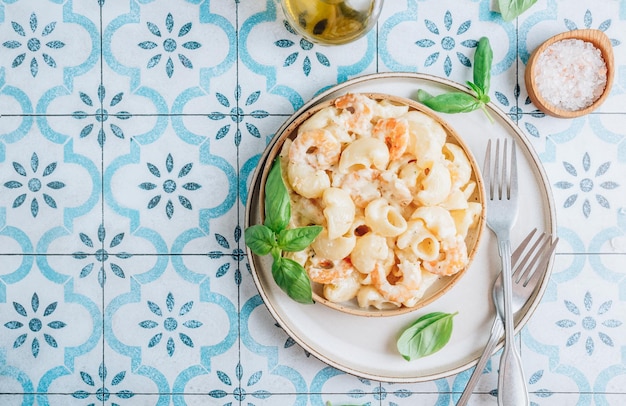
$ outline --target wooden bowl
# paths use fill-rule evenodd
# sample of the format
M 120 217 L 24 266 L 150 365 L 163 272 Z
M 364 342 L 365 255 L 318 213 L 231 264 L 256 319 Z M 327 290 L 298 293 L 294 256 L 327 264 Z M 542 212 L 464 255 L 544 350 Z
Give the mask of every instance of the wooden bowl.
M 613 51 L 610 40 L 602 31 L 594 29 L 582 29 L 565 32 L 557 35 L 550 38 L 538 47 L 532 54 L 527 64 L 525 74 L 525 82 L 528 94 L 532 102 L 541 110 L 548 115 L 561 118 L 573 118 L 585 115 L 591 112 L 600 106 L 608 96 L 612 86 L 615 69 Z M 578 110 L 571 111 L 560 108 L 548 102 L 537 90 L 537 86 L 535 78 L 536 64 L 537 58 L 550 46 L 556 42 L 569 39 L 578 39 L 592 44 L 600 51 L 605 63 L 607 70 L 607 79 L 605 88 L 601 96 L 588 107 Z
M 460 146 L 465 153 L 470 163 L 472 171 L 471 180 L 476 183 L 476 187 L 469 200 L 481 204 L 482 208 L 476 224 L 470 229 L 465 240 L 467 247 L 469 261 L 466 267 L 456 274 L 439 278 L 425 293 L 415 306 L 384 309 L 377 309 L 373 307 L 365 308 L 359 307 L 355 299 L 347 302 L 336 303 L 326 299 L 322 291 L 323 285 L 313 282 L 312 285 L 314 302 L 322 304 L 328 307 L 351 315 L 371 317 L 388 316 L 393 316 L 414 311 L 431 303 L 451 289 L 467 271 L 476 255 L 485 225 L 485 195 L 483 183 L 479 166 L 468 146 L 452 127 L 424 105 L 413 100 L 385 94 L 373 93 L 363 93 L 373 100 L 385 100 L 397 105 L 408 105 L 410 110 L 420 111 L 433 119 L 442 126 L 447 135 L 446 141 Z M 334 105 L 335 98 L 315 105 L 301 113 L 293 122 L 280 133 L 275 136 L 279 137 L 267 154 L 267 159 L 259 164 L 263 166 L 260 177 L 259 205 L 256 209 L 260 219 L 264 219 L 265 184 L 273 162 L 280 153 L 284 143 L 288 139 L 294 139 L 297 135 L 299 127 L 308 119 L 323 108 Z M 267 264 L 256 272 L 271 272 L 271 264 Z M 481 272 L 477 268 L 475 272 Z

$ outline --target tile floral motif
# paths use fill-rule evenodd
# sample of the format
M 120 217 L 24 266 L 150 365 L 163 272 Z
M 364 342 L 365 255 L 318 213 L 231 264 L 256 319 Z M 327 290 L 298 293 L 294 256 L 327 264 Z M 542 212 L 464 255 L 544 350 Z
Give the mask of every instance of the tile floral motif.
M 100 85 L 97 91 L 97 99 L 99 103 L 94 103 L 93 98 L 83 92 L 79 92 L 79 96 L 83 104 L 89 108 L 96 109 L 93 113 L 81 110 L 72 113 L 72 117 L 78 120 L 84 120 L 89 122 L 82 129 L 79 135 L 80 139 L 88 136 L 93 132 L 97 132 L 97 141 L 101 148 L 106 141 L 106 134 L 104 124 L 110 119 L 117 119 L 119 123 L 108 122 L 108 128 L 111 134 L 120 139 L 124 139 L 125 135 L 123 130 L 118 124 L 131 118 L 132 114 L 127 111 L 121 110 L 109 113 L 107 109 L 116 107 L 124 99 L 124 92 L 116 93 L 108 102 L 108 108 L 104 107 L 106 92 L 104 86 Z
M 240 267 L 241 262 L 245 259 L 246 255 L 242 248 L 238 245 L 244 241 L 241 241 L 242 233 L 241 229 L 238 225 L 234 231 L 233 236 L 234 248 L 231 248 L 231 244 L 227 238 L 220 234 L 215 233 L 214 237 L 219 246 L 225 250 L 231 250 L 230 252 L 218 251 L 211 251 L 206 255 L 210 258 L 217 259 L 224 257 L 230 257 L 236 264 L 236 268 L 234 271 L 234 280 L 237 285 L 241 284 L 242 278 Z M 215 275 L 216 278 L 220 278 L 226 275 L 231 269 L 231 262 L 226 262 L 217 269 Z
M 160 186 L 152 182 L 144 182 L 139 185 L 139 189 L 150 191 L 158 189 L 157 194 L 150 199 L 147 206 L 148 209 L 153 209 L 158 206 L 163 196 L 160 191 L 164 192 L 166 196 L 174 194 L 178 187 L 177 182 L 171 178 L 166 178 Z M 192 205 L 191 200 L 184 195 L 176 193 L 177 200 L 181 207 L 188 210 L 192 210 Z M 180 168 L 177 175 L 177 179 L 181 179 L 187 176 L 191 171 L 193 167 L 193 163 L 187 163 Z M 166 215 L 170 220 L 174 215 L 175 205 L 169 197 L 164 205 Z M 179 186 L 188 192 L 192 192 L 201 188 L 201 185 L 195 182 L 186 182 Z M 162 173 L 156 165 L 148 162 L 147 166 L 150 173 L 160 181 Z M 174 160 L 171 154 L 168 154 L 165 163 L 165 167 L 167 174 L 171 174 L 174 169 Z
M 149 60 L 146 67 L 149 69 L 155 68 L 161 60 L 164 54 L 168 57 L 165 63 L 165 72 L 170 79 L 174 75 L 175 65 L 171 56 L 175 51 L 181 65 L 185 68 L 189 69 L 193 69 L 193 64 L 190 58 L 184 54 L 188 51 L 198 50 L 202 45 L 195 41 L 186 41 L 180 45 L 186 50 L 179 50 L 177 53 L 178 46 L 177 39 L 182 42 L 185 36 L 190 32 L 193 26 L 191 22 L 186 23 L 180 27 L 175 37 L 169 36 L 163 40 L 163 35 L 172 34 L 175 26 L 174 16 L 169 12 L 165 19 L 164 29 L 168 32 L 163 34 L 158 24 L 149 21 L 146 23 L 149 31 L 153 36 L 158 37 L 154 40 L 162 41 L 162 51 L 158 42 L 147 40 L 139 43 L 138 45 L 141 49 L 151 51 L 155 54 Z
M 126 252 L 111 253 L 105 248 L 106 230 L 102 224 L 98 227 L 97 234 L 98 247 L 90 236 L 81 232 L 79 236 L 82 243 L 85 247 L 95 249 L 95 253 L 91 254 L 83 251 L 77 251 L 72 254 L 73 258 L 88 263 L 80 269 L 79 278 L 85 278 L 89 276 L 96 267 L 99 267 L 97 274 L 97 279 L 100 286 L 104 286 L 107 279 L 107 267 L 113 275 L 119 278 L 127 278 L 122 266 L 110 259 L 114 257 L 118 260 L 124 260 L 132 257 L 133 254 Z M 119 233 L 109 240 L 108 247 L 109 250 L 116 248 L 124 241 L 125 233 Z M 106 263 L 109 266 L 105 267 Z
M 114 375 L 109 382 L 107 369 L 104 364 L 100 364 L 97 375 L 98 379 L 94 379 L 92 375 L 85 371 L 80 371 L 81 380 L 86 385 L 85 389 L 77 390 L 71 394 L 74 399 L 85 399 L 89 400 L 93 399 L 98 402 L 107 402 L 111 401 L 111 406 L 118 405 L 116 399 L 124 400 L 133 398 L 135 395 L 132 390 L 118 388 L 119 384 L 123 386 L 126 375 L 126 371 L 121 371 Z
M 230 392 L 232 392 L 236 400 L 240 402 L 245 400 L 248 397 L 259 399 L 268 399 L 272 394 L 268 391 L 254 387 L 260 382 L 263 377 L 263 371 L 258 371 L 254 372 L 245 379 L 244 374 L 244 370 L 240 363 L 235 366 L 235 372 L 232 376 L 228 373 L 223 371 L 217 371 L 216 374 L 222 385 L 229 390 L 217 389 L 209 392 L 209 396 L 213 398 L 218 399 L 225 397 Z
M 301 66 L 303 74 L 307 77 L 310 75 L 313 68 L 313 63 L 310 54 L 312 53 L 315 58 L 320 65 L 326 67 L 330 67 L 330 61 L 326 55 L 319 51 L 313 51 L 315 44 L 301 37 L 297 43 L 290 39 L 281 39 L 275 42 L 275 45 L 279 48 L 287 49 L 291 50 L 292 46 L 296 48 L 296 50 L 289 54 L 285 59 L 283 63 L 283 67 L 289 67 L 299 61 L 301 52 L 303 55 Z M 287 21 L 283 21 L 283 24 L 286 30 L 292 35 L 299 36 L 299 35 Z
M 531 406 L 536 406 L 540 405 L 542 400 L 552 397 L 555 394 L 549 389 L 541 387 L 544 374 L 543 370 L 533 372 L 528 379 L 528 388 L 531 399 Z
M 172 293 L 168 293 L 165 302 L 165 309 L 169 315 L 168 317 L 162 308 L 156 303 L 151 301 L 147 301 L 147 305 L 153 316 L 157 316 L 157 320 L 147 319 L 139 323 L 139 326 L 145 329 L 153 329 L 158 332 L 151 337 L 148 344 L 148 348 L 156 347 L 165 336 L 167 340 L 165 347 L 167 354 L 171 357 L 174 355 L 177 341 L 183 344 L 189 347 L 194 347 L 193 339 L 186 333 L 179 331 L 177 340 L 173 337 L 178 329 L 179 325 L 191 329 L 196 329 L 202 326 L 202 322 L 192 319 L 188 319 L 184 317 L 193 310 L 194 302 L 190 301 L 185 303 L 178 308 L 177 314 L 174 314 L 175 300 Z
M 16 349 L 26 344 L 30 343 L 30 349 L 33 357 L 37 358 L 40 352 L 41 344 L 45 343 L 50 347 L 55 349 L 59 347 L 58 341 L 54 338 L 54 332 L 67 326 L 65 322 L 58 320 L 53 320 L 50 318 L 54 313 L 57 308 L 58 302 L 49 303 L 42 312 L 39 312 L 41 305 L 36 291 L 32 296 L 29 308 L 17 302 L 13 302 L 13 307 L 17 315 L 17 319 L 9 321 L 3 325 L 8 329 L 13 330 L 19 334 L 13 343 L 13 348 Z
M 65 46 L 64 42 L 53 39 L 57 21 L 50 22 L 41 28 L 37 15 L 33 12 L 30 16 L 28 25 L 30 32 L 21 24 L 15 21 L 11 22 L 14 32 L 18 35 L 17 39 L 3 42 L 3 47 L 20 53 L 12 60 L 11 68 L 17 68 L 23 64 L 28 65 L 32 76 L 35 78 L 40 71 L 40 63 L 44 63 L 51 68 L 57 68 L 57 63 L 50 53 Z
M 30 165 L 24 166 L 18 162 L 13 162 L 12 166 L 18 176 L 17 180 L 12 180 L 4 183 L 4 187 L 15 190 L 19 194 L 13 202 L 12 207 L 14 209 L 18 208 L 28 201 L 30 208 L 30 212 L 33 218 L 37 217 L 40 211 L 40 201 L 37 197 L 41 198 L 41 203 L 45 203 L 50 208 L 57 209 L 57 201 L 52 197 L 53 191 L 59 190 L 65 187 L 65 183 L 52 180 L 46 183 L 46 178 L 54 173 L 57 167 L 57 162 L 51 162 L 38 174 L 40 163 L 38 153 L 33 153 L 30 159 Z
M 214 121 L 220 121 L 224 119 L 230 119 L 236 127 L 235 131 L 234 142 L 237 147 L 241 144 L 242 135 L 241 126 L 244 124 L 248 134 L 256 138 L 261 138 L 261 132 L 257 126 L 250 122 L 244 122 L 247 118 L 262 119 L 270 116 L 267 111 L 258 109 L 246 113 L 245 108 L 252 107 L 258 100 L 261 94 L 258 90 L 248 95 L 242 108 L 241 101 L 242 92 L 240 86 L 237 85 L 234 96 L 234 103 L 231 103 L 228 97 L 218 92 L 215 93 L 215 97 L 222 106 L 230 109 L 229 113 L 212 112 L 208 117 Z M 216 131 L 215 140 L 219 140 L 227 136 L 231 128 L 231 124 L 225 124 Z
M 581 207 L 584 218 L 589 218 L 592 211 L 592 204 L 590 197 L 602 208 L 609 209 L 611 206 L 609 201 L 605 196 L 603 191 L 611 190 L 616 188 L 620 185 L 609 178 L 605 177 L 611 166 L 610 160 L 602 163 L 593 170 L 589 153 L 584 153 L 582 160 L 582 169 L 576 165 L 566 161 L 563 162 L 563 166 L 567 174 L 577 179 L 570 181 L 559 181 L 554 185 L 559 189 L 568 190 L 573 189 L 572 194 L 568 196 L 562 206 L 566 209 L 574 206 L 580 197 L 582 201 Z M 578 184 L 573 182 L 577 180 Z
M 454 56 L 460 64 L 466 67 L 472 67 L 471 61 L 464 52 L 460 52 L 456 50 L 457 42 L 462 46 L 469 49 L 477 47 L 477 39 L 473 39 L 460 40 L 458 37 L 467 33 L 471 26 L 471 21 L 467 20 L 460 23 L 455 23 L 452 13 L 448 9 L 443 16 L 443 21 L 438 23 L 429 19 L 424 20 L 424 25 L 433 37 L 421 39 L 416 42 L 416 46 L 429 50 L 434 47 L 434 51 L 427 56 L 423 66 L 427 67 L 431 66 L 438 62 L 441 56 L 443 63 L 443 70 L 446 76 L 450 76 L 453 68 L 453 61 L 450 55 Z M 442 50 L 437 50 L 439 45 Z
M 556 325 L 569 331 L 573 331 L 572 335 L 567 339 L 566 346 L 570 347 L 579 343 L 583 344 L 587 355 L 592 356 L 598 343 L 601 343 L 610 347 L 614 347 L 614 341 L 611 337 L 608 329 L 616 328 L 622 325 L 621 321 L 610 318 L 610 313 L 612 306 L 612 300 L 601 303 L 598 307 L 594 306 L 592 293 L 586 292 L 583 299 L 582 308 L 571 301 L 567 300 L 563 303 L 573 318 L 563 319 L 558 321 Z
M 564 23 L 568 30 L 585 29 L 589 29 L 594 28 L 599 30 L 605 32 L 610 29 L 612 22 L 610 18 L 603 21 L 597 26 L 594 25 L 594 20 L 592 12 L 588 8 L 584 13 L 582 21 L 584 26 L 579 26 L 573 19 L 567 18 L 563 19 Z M 620 45 L 621 41 L 615 38 L 611 38 L 611 42 L 614 47 Z

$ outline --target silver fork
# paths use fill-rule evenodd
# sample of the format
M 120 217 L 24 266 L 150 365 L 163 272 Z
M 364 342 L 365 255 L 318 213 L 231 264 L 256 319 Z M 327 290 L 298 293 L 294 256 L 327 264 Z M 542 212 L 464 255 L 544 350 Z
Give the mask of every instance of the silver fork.
M 512 289 L 513 296 L 512 300 L 514 312 L 521 310 L 533 294 L 539 283 L 544 277 L 548 269 L 547 265 L 556 247 L 558 239 L 550 243 L 551 236 L 543 232 L 531 246 L 531 242 L 537 230 L 535 227 L 527 236 L 513 253 L 511 260 L 513 269 L 512 276 L 513 280 Z M 484 369 L 503 333 L 503 324 L 499 314 L 496 314 L 491 328 L 489 339 L 477 364 L 456 406 L 465 406 L 470 398 L 474 388 L 482 374 Z M 492 294 L 496 303 L 503 301 L 502 293 L 502 273 L 500 273 L 494 283 Z
M 505 139 L 501 150 L 501 140 L 496 141 L 494 156 L 492 158 L 492 141 L 488 141 L 483 173 L 487 195 L 487 213 L 486 218 L 488 227 L 495 233 L 498 243 L 498 251 L 501 258 L 503 279 L 504 313 L 503 319 L 505 334 L 504 350 L 500 362 L 498 382 L 498 404 L 504 406 L 528 405 L 529 401 L 520 356 L 515 347 L 513 318 L 512 297 L 511 258 L 510 231 L 517 217 L 518 205 L 518 190 L 517 165 L 515 143 L 511 140 L 510 161 L 508 150 L 509 141 Z

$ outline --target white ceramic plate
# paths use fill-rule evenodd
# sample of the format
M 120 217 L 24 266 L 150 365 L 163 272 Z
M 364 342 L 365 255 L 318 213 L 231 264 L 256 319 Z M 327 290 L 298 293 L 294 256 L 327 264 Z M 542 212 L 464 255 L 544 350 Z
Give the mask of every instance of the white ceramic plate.
M 442 297 L 415 312 L 384 318 L 367 318 L 345 314 L 322 305 L 301 305 L 288 298 L 274 282 L 267 266 L 267 258 L 259 258 L 248 251 L 253 277 L 260 294 L 271 314 L 289 335 L 304 348 L 321 360 L 348 373 L 366 378 L 389 382 L 415 382 L 436 379 L 458 373 L 474 365 L 486 343 L 495 311 L 491 298 L 491 287 L 499 271 L 499 260 L 495 237 L 487 229 L 481 239 L 481 246 L 470 268 L 457 284 Z M 487 107 L 495 122 L 491 124 L 482 110 L 470 113 L 441 115 L 465 141 L 479 162 L 483 161 L 488 138 L 514 139 L 518 147 L 519 188 L 522 202 L 516 225 L 510 237 L 514 248 L 533 227 L 556 235 L 554 205 L 546 176 L 532 147 L 516 125 L 501 111 L 491 104 Z M 434 94 L 453 90 L 466 91 L 465 87 L 445 79 L 421 74 L 401 73 L 384 73 L 360 77 L 338 85 L 317 96 L 295 113 L 279 130 L 275 139 L 297 115 L 312 105 L 347 92 L 369 92 L 386 93 L 414 99 L 419 88 Z M 458 312 L 454 320 L 454 329 L 449 343 L 441 350 L 433 355 L 409 362 L 403 359 L 394 346 L 400 331 L 422 315 L 433 311 Z M 260 223 L 258 194 L 260 174 L 267 157 L 264 153 L 253 177 L 247 205 L 245 226 Z M 546 288 L 550 273 L 548 272 L 530 303 L 517 315 L 516 330 L 521 329 L 531 316 Z

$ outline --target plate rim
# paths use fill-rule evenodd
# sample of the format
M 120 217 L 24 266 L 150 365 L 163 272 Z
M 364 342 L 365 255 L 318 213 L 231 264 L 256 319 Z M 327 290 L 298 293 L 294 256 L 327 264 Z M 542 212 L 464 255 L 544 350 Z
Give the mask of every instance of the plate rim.
M 320 92 L 313 97 L 284 121 L 270 141 L 266 146 L 252 175 L 246 204 L 244 220 L 244 227 L 248 227 L 250 223 L 251 213 L 254 207 L 255 191 L 259 186 L 261 175 L 269 154 L 280 137 L 279 136 L 298 116 L 312 106 L 323 101 L 334 94 L 351 86 L 360 84 L 371 80 L 390 79 L 396 79 L 432 82 L 439 85 L 447 86 L 462 92 L 471 94 L 470 89 L 459 83 L 448 79 L 428 74 L 408 72 L 385 72 L 361 75 L 330 87 Z M 268 303 L 269 299 L 258 276 L 252 259 L 254 255 L 246 245 L 246 251 L 250 265 L 252 277 L 265 306 L 284 331 L 303 348 L 321 361 L 329 365 L 352 375 L 383 382 L 400 383 L 411 383 L 424 382 L 448 377 L 457 374 L 470 368 L 478 363 L 478 357 L 462 365 L 443 371 L 426 375 L 414 376 L 385 376 L 357 369 L 338 362 L 314 349 L 289 328 L 289 323 L 285 321 L 273 306 Z M 497 114 L 509 130 L 511 135 L 515 135 L 518 147 L 522 146 L 536 172 L 537 181 L 546 203 L 543 209 L 551 235 L 556 236 L 556 210 L 552 190 L 544 168 L 534 148 L 526 136 L 512 119 L 497 106 L 490 102 L 486 105 L 491 113 Z M 547 270 L 541 284 L 531 299 L 530 304 L 525 306 L 523 314 L 515 322 L 515 331 L 516 335 L 523 328 L 534 313 L 540 302 L 547 288 L 554 263 L 555 253 L 548 260 Z M 494 353 L 503 347 L 503 339 L 495 346 Z

